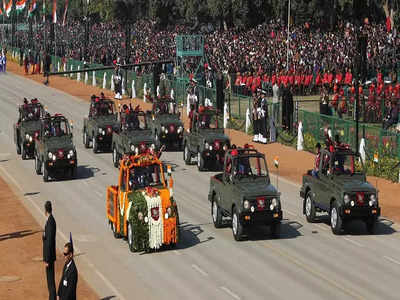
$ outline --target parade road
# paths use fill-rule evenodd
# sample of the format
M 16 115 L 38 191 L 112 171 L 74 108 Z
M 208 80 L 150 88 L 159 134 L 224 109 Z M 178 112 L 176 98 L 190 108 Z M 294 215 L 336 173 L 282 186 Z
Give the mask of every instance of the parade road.
M 58 227 L 57 239 L 59 249 L 72 232 L 77 254 L 76 259 L 80 273 L 103 299 L 333 299 L 399 299 L 400 255 L 400 236 L 397 225 L 384 218 L 380 220 L 376 235 L 367 235 L 363 223 L 354 223 L 349 226 L 350 233 L 340 236 L 333 235 L 327 222 L 308 224 L 302 214 L 302 204 L 299 194 L 299 185 L 280 179 L 279 186 L 284 214 L 281 239 L 270 240 L 268 227 L 257 229 L 245 242 L 235 242 L 230 227 L 215 230 L 210 213 L 210 204 L 207 198 L 210 177 L 213 173 L 207 172 L 199 173 L 196 166 L 184 166 L 181 152 L 163 153 L 162 159 L 172 165 L 175 184 L 174 194 L 180 211 L 181 241 L 176 249 L 147 254 L 130 253 L 126 241 L 114 238 L 108 226 L 105 211 L 105 192 L 108 185 L 117 184 L 118 172 L 113 166 L 110 153 L 93 154 L 92 149 L 84 149 L 82 142 L 82 131 L 83 117 L 87 114 L 89 103 L 32 81 L 10 74 L 0 76 L 1 93 L 0 98 L 0 174 L 21 196 L 26 206 L 40 223 L 44 224 L 43 205 L 46 200 L 52 200 Z M 36 97 L 47 107 L 50 113 L 61 113 L 74 122 L 74 138 L 78 153 L 78 179 L 44 183 L 41 176 L 35 174 L 33 160 L 22 161 L 16 154 L 16 148 L 13 142 L 13 124 L 17 119 L 17 105 L 22 103 L 23 97 L 31 98 Z M 276 177 L 272 177 L 272 182 L 276 184 Z

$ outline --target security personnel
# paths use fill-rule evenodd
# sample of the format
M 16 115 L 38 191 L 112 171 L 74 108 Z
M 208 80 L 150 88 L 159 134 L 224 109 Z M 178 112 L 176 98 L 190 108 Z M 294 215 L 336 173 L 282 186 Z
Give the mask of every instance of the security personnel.
M 74 252 L 72 243 L 66 243 L 64 247 L 64 251 L 63 252 L 65 260 L 65 264 L 62 273 L 61 279 L 59 285 L 58 292 L 58 296 L 60 300 L 76 300 L 76 293 L 78 278 L 78 273 L 73 257 Z
M 253 107 L 252 112 L 253 128 L 254 136 L 253 141 L 255 142 L 259 142 L 260 129 L 260 122 L 258 110 L 259 108 L 259 98 L 255 95 L 253 98 Z
M 259 127 L 259 133 L 260 131 L 259 138 L 259 142 L 265 144 L 267 143 L 267 133 L 268 107 L 266 95 L 266 91 L 262 90 L 261 93 L 261 97 L 259 105 Z
M 120 67 L 116 62 L 115 66 L 114 81 L 114 87 L 115 97 L 113 98 L 121 100 L 122 98 L 122 76 L 120 68 Z

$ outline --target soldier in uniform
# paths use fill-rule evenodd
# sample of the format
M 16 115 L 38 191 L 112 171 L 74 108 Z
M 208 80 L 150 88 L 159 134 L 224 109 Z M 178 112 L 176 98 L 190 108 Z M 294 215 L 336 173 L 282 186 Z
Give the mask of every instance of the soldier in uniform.
M 118 63 L 115 63 L 115 67 L 114 82 L 115 99 L 117 99 L 121 100 L 122 98 L 122 76 L 120 67 Z
M 262 90 L 261 93 L 261 97 L 259 105 L 259 122 L 260 126 L 259 131 L 260 131 L 259 138 L 259 142 L 265 144 L 267 143 L 267 132 L 268 108 L 266 93 L 266 91 Z
M 253 123 L 253 128 L 254 136 L 253 141 L 255 142 L 259 142 L 259 137 L 260 133 L 259 126 L 260 123 L 258 111 L 259 105 L 259 100 L 257 96 L 255 95 L 254 94 L 253 101 L 252 117 Z

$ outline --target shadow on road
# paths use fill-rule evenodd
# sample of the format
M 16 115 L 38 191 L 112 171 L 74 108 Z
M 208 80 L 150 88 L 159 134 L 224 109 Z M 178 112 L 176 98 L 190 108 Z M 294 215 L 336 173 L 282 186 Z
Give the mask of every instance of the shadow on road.
M 88 165 L 79 165 L 77 168 L 76 179 L 85 179 L 93 177 L 94 175 L 100 171 L 100 169 L 96 168 L 89 167 Z
M 180 231 L 180 241 L 177 246 L 177 250 L 182 249 L 184 249 L 192 247 L 198 244 L 204 243 L 210 241 L 214 239 L 214 237 L 210 236 L 203 240 L 200 240 L 198 236 L 205 231 L 202 229 L 201 225 L 209 225 L 207 224 L 197 224 L 197 225 L 186 223 L 188 222 L 184 222 L 179 225 Z
M 296 221 L 291 221 L 284 219 L 281 223 L 280 234 L 277 239 L 291 239 L 296 238 L 302 235 L 298 230 L 304 225 Z M 248 232 L 247 240 L 254 241 L 266 240 L 273 239 L 270 228 L 269 226 L 258 226 L 251 228 Z
M 28 192 L 23 194 L 25 195 L 23 196 L 32 196 L 40 194 L 40 192 Z
M 0 241 L 2 241 L 15 238 L 22 238 L 31 235 L 41 232 L 41 231 L 23 230 L 21 231 L 20 231 L 4 234 L 0 235 Z
M 101 300 L 110 300 L 116 298 L 116 296 L 109 296 L 105 297 L 100 299 Z
M 365 223 L 361 220 L 353 220 L 345 223 L 344 226 L 344 233 L 348 235 L 369 235 Z M 376 227 L 374 235 L 388 235 L 398 232 L 391 226 L 395 223 L 390 220 L 383 218 L 379 218 Z M 318 216 L 317 223 L 322 223 L 327 226 L 328 230 L 330 227 L 330 220 L 328 215 Z

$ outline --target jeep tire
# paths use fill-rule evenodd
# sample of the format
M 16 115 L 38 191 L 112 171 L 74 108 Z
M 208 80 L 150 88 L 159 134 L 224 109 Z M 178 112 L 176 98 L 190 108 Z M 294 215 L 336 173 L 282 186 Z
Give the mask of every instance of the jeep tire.
M 41 172 L 42 167 L 42 163 L 41 162 L 35 154 L 35 170 L 37 175 L 41 175 L 42 171 Z
M 276 222 L 272 223 L 270 227 L 271 233 L 272 238 L 277 239 L 280 237 L 281 229 L 281 223 L 279 222 Z
M 186 165 L 189 165 L 191 162 L 191 155 L 188 147 L 186 143 L 184 145 L 183 158 Z
M 96 141 L 96 138 L 93 134 L 92 143 L 93 153 L 97 153 L 98 151 L 98 145 Z
M 120 156 L 115 145 L 112 148 L 112 152 L 113 164 L 115 168 L 119 168 L 119 164 Z
M 18 155 L 21 155 L 21 146 L 19 142 L 17 142 L 16 145 L 16 151 Z
M 198 150 L 197 157 L 197 166 L 199 171 L 204 171 L 204 159 L 200 151 L 201 150 Z
M 48 182 L 49 179 L 48 170 L 46 166 L 44 166 L 43 171 L 43 180 L 44 182 Z
M 243 231 L 244 233 L 243 225 L 240 220 L 239 215 L 237 211 L 236 207 L 234 207 L 232 213 L 232 232 L 235 240 L 237 241 L 241 241 L 243 238 Z
M 311 223 L 315 222 L 315 218 L 316 214 L 315 205 L 313 200 L 311 197 L 311 193 L 309 190 L 306 195 L 304 201 L 305 214 L 306 216 L 307 222 Z
M 26 150 L 24 146 L 25 145 L 21 145 L 22 151 L 22 155 L 21 156 L 22 160 L 26 160 L 27 159 L 27 155 Z
M 85 148 L 88 149 L 90 145 L 89 138 L 88 138 L 86 130 L 84 130 L 83 137 L 83 143 Z
M 214 197 L 211 204 L 211 214 L 215 228 L 221 228 L 222 226 L 222 215 L 221 210 L 219 207 L 218 203 Z
M 342 233 L 343 224 L 343 220 L 339 213 L 339 206 L 337 202 L 338 201 L 334 201 L 331 208 L 330 215 L 330 219 L 332 232 L 336 235 L 338 235 Z
M 376 227 L 377 223 L 377 218 L 375 217 L 368 217 L 370 218 L 366 219 L 365 224 L 366 224 L 367 232 L 370 234 L 375 234 Z

